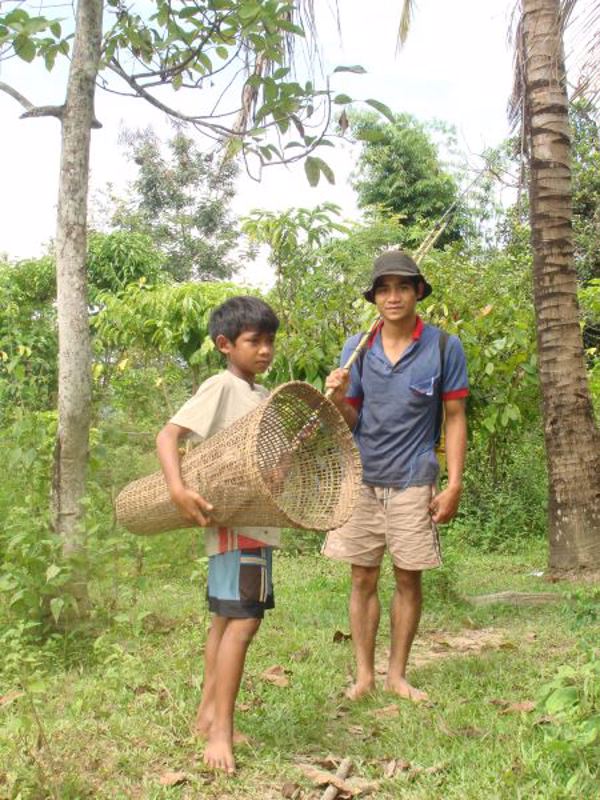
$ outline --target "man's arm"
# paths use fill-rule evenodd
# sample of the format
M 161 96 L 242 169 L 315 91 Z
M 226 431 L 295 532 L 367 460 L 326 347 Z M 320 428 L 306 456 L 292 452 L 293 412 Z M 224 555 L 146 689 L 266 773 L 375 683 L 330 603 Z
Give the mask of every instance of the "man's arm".
M 212 505 L 199 494 L 185 486 L 182 478 L 179 453 L 178 447 L 181 439 L 188 434 L 191 430 L 169 422 L 163 428 L 156 437 L 156 443 L 158 456 L 171 498 L 178 507 L 185 519 L 196 523 L 202 527 L 208 525 L 210 520 L 208 512 L 212 511 Z
M 433 520 L 436 524 L 449 522 L 457 512 L 462 492 L 462 483 L 467 443 L 466 398 L 458 398 L 444 401 L 445 421 L 445 441 L 448 482 L 446 488 L 433 498 L 430 508 Z
M 346 401 L 346 395 L 349 383 L 349 371 L 342 368 L 338 368 L 330 373 L 325 382 L 325 388 L 334 390 L 330 398 L 342 415 L 351 430 L 355 429 L 358 419 L 358 409 Z

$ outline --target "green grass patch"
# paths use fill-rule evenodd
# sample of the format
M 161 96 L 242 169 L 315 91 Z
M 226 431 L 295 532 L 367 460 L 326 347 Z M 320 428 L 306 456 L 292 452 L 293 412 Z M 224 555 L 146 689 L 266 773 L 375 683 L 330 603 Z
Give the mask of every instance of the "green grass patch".
M 600 672 L 593 648 L 600 632 L 599 591 L 592 583 L 548 583 L 536 573 L 544 570 L 545 552 L 537 542 L 516 554 L 481 554 L 448 541 L 446 567 L 425 577 L 426 605 L 409 677 L 430 693 L 432 704 L 419 706 L 395 700 L 380 687 L 372 697 L 351 705 L 343 696 L 353 667 L 351 642 L 334 634 L 347 632 L 348 569 L 323 558 L 313 551 L 278 554 L 275 565 L 277 609 L 269 615 L 250 650 L 236 717 L 237 727 L 251 738 L 251 745 L 237 748 L 238 774 L 231 780 L 204 772 L 201 746 L 189 733 L 202 681 L 202 651 L 208 624 L 203 598 L 205 565 L 193 534 L 143 541 L 134 559 L 130 547 L 101 582 L 92 586 L 97 611 L 88 625 L 74 633 L 34 643 L 29 632 L 5 625 L 0 708 L 0 797 L 15 800 L 102 798 L 280 798 L 284 784 L 298 784 L 298 797 L 319 798 L 322 793 L 298 767 L 303 763 L 317 763 L 329 754 L 353 759 L 354 775 L 377 783 L 376 798 L 545 798 L 599 796 Z M 559 602 L 541 606 L 472 606 L 468 597 L 505 590 L 559 593 Z M 261 674 L 274 664 L 286 668 L 290 686 L 279 687 L 262 680 Z M 390 636 L 384 612 L 379 639 L 377 664 L 384 664 Z M 387 564 L 381 575 L 381 602 L 387 607 L 392 593 L 392 571 Z M 183 772 L 181 784 L 161 786 L 167 772 Z

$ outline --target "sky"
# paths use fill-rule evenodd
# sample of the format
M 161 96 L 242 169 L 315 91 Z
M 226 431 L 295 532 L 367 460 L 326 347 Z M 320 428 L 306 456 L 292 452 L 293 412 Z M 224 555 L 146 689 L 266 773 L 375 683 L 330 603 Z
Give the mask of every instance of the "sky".
M 356 0 L 338 0 L 341 34 L 337 29 L 332 0 L 315 2 L 324 73 L 331 76 L 332 87 L 357 99 L 377 98 L 396 112 L 409 112 L 422 121 L 438 119 L 456 127 L 459 145 L 472 166 L 478 165 L 477 154 L 487 147 L 499 144 L 509 133 L 506 110 L 512 79 L 512 54 L 506 38 L 514 0 L 419 0 L 406 46 L 398 54 L 395 47 L 401 1 L 377 0 L 359 4 Z M 39 256 L 54 234 L 60 150 L 60 125 L 54 118 L 20 119 L 21 107 L 9 96 L 0 91 L 0 145 L 3 156 L 0 174 L 0 252 L 13 259 Z M 345 141 L 325 152 L 337 178 L 334 187 L 322 179 L 317 188 L 308 186 L 302 165 L 265 169 L 260 184 L 241 174 L 232 210 L 240 216 L 255 208 L 279 210 L 295 206 L 311 207 L 326 201 L 338 203 L 347 219 L 359 219 L 355 195 L 348 181 L 357 157 L 357 145 Z M 117 97 L 98 90 L 95 113 L 104 127 L 92 133 L 91 188 L 92 198 L 110 181 L 119 190 L 133 175 L 118 141 L 121 128 L 142 128 L 150 125 L 164 138 L 171 130 L 164 117 L 139 99 Z M 57 69 L 48 74 L 42 65 L 13 59 L 0 65 L 0 79 L 18 89 L 35 104 L 60 104 L 64 98 L 66 69 Z M 270 282 L 266 260 L 261 258 L 242 273 L 248 281 L 262 286 Z M 368 71 L 363 75 L 332 72 L 336 65 L 360 64 Z

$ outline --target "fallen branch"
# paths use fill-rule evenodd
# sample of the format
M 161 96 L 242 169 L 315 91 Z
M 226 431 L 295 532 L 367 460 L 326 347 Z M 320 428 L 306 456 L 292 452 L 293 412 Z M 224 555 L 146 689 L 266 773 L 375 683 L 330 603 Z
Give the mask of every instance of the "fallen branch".
M 348 777 L 352 767 L 352 762 L 350 758 L 344 758 L 340 764 L 335 774 L 336 778 L 343 780 Z M 320 800 L 335 800 L 339 792 L 339 788 L 335 784 L 330 784 L 326 789 Z
M 467 598 L 468 602 L 477 606 L 482 606 L 494 604 L 502 604 L 514 606 L 541 605 L 556 602 L 561 602 L 564 598 L 560 594 L 548 592 L 534 593 L 507 591 L 502 592 L 475 596 Z

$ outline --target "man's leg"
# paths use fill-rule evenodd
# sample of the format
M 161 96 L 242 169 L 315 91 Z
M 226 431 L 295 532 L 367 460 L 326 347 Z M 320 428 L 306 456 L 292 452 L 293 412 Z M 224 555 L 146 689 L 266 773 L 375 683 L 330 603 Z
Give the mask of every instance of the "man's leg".
M 197 712 L 194 728 L 194 733 L 204 737 L 208 736 L 214 716 L 214 697 L 217 663 L 217 656 L 221 640 L 229 619 L 217 615 L 213 615 L 205 645 L 204 660 L 204 673 L 201 700 Z
M 214 715 L 208 736 L 208 740 L 204 753 L 204 760 L 207 766 L 231 773 L 235 772 L 235 763 L 233 755 L 233 719 L 235 702 L 239 689 L 247 651 L 250 643 L 261 624 L 261 619 L 251 618 L 238 619 L 234 618 L 228 620 L 218 647 L 214 687 Z
M 375 684 L 375 671 L 374 664 L 375 644 L 380 616 L 380 605 L 377 591 L 380 567 L 365 567 L 352 564 L 352 583 L 349 610 L 351 632 L 356 662 L 356 682 L 346 693 L 349 699 L 357 699 L 373 691 Z
M 406 679 L 406 669 L 410 651 L 420 620 L 422 604 L 421 572 L 405 570 L 394 566 L 396 585 L 392 600 L 390 613 L 391 617 L 391 648 L 386 685 L 386 689 L 402 697 L 418 702 L 427 699 L 427 694 L 411 686 Z

